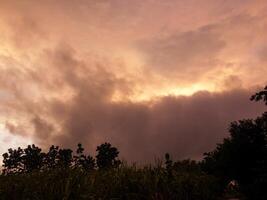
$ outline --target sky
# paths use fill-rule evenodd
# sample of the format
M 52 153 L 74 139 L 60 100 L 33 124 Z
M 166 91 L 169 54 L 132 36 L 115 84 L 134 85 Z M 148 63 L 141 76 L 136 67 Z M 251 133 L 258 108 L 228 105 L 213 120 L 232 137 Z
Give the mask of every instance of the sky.
M 41 1 L 29 0 L 0 0 L 0 154 L 11 148 L 34 143 L 45 149 L 54 144 L 70 148 L 81 142 L 90 154 L 94 154 L 95 147 L 103 142 L 110 142 L 120 150 L 122 158 L 132 162 L 141 162 L 150 161 L 161 157 L 168 151 L 175 159 L 201 159 L 204 152 L 211 151 L 223 138 L 228 136 L 228 129 L 230 122 L 245 118 L 253 118 L 260 115 L 265 109 L 262 104 L 249 101 L 250 96 L 267 84 L 267 0 L 81 0 L 45 0 Z

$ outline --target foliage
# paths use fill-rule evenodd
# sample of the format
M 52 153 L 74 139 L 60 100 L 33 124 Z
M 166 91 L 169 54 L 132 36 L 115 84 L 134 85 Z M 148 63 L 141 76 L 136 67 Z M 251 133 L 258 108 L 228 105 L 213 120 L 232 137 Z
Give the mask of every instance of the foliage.
M 76 155 L 72 156 L 72 150 L 68 149 L 61 149 L 57 146 L 51 146 L 47 153 L 43 153 L 40 148 L 32 145 L 24 149 L 19 148 L 16 150 L 9 149 L 9 153 L 4 154 L 4 170 L 2 175 L 0 175 L 0 195 L 1 199 L 74 199 L 147 199 L 156 200 L 161 199 L 202 200 L 211 200 L 216 199 L 220 191 L 215 177 L 208 175 L 201 171 L 197 162 L 188 160 L 173 162 L 170 158 L 169 154 L 166 154 L 166 159 L 165 166 L 159 165 L 155 167 L 149 166 L 138 168 L 134 165 L 130 166 L 121 163 L 118 158 L 119 151 L 109 143 L 105 143 L 97 147 L 98 154 L 96 155 L 98 168 L 95 167 L 95 162 L 93 157 L 84 155 L 84 149 L 81 144 L 78 144 Z
M 263 100 L 267 106 L 267 86 L 264 88 L 265 89 L 259 92 L 254 95 L 251 96 L 251 100 L 258 101 Z
M 24 155 L 22 157 L 22 163 L 24 167 L 24 171 L 27 172 L 31 172 L 35 170 L 40 170 L 42 166 L 43 162 L 43 161 L 45 154 L 41 152 L 41 149 L 33 144 L 34 145 L 28 145 L 28 147 L 24 149 Z
M 110 143 L 104 143 L 97 147 L 97 150 L 95 150 L 99 153 L 96 156 L 96 162 L 99 169 L 105 169 L 109 168 L 116 167 L 120 164 L 120 162 L 117 158 L 119 154 L 119 152 L 116 147 L 112 147 Z
M 148 199 L 155 200 L 163 199 L 176 200 L 213 200 L 218 196 L 217 181 L 215 177 L 193 171 L 186 173 L 175 170 L 171 179 L 167 175 L 165 167 L 154 167 L 148 166 L 143 168 L 139 168 L 132 166 L 121 165 L 120 167 L 103 170 L 83 171 L 76 169 L 67 168 L 63 169 L 59 168 L 53 170 L 20 174 L 0 176 L 0 193 L 1 199 L 7 199 L 11 200 L 19 199 L 23 200 L 28 199 L 36 199 L 41 200 L 52 199 L 99 199 L 106 200 L 115 199 L 144 200 Z
M 41 148 L 38 147 L 33 144 L 24 149 L 20 148 L 16 149 L 9 149 L 8 152 L 3 154 L 3 174 L 29 173 L 35 171 L 51 170 L 57 168 L 78 168 L 84 170 L 93 170 L 95 167 L 95 160 L 89 155 L 82 154 L 84 150 L 81 144 L 78 144 L 78 148 L 76 152 L 76 155 L 72 155 L 72 149 L 61 149 L 57 146 L 52 145 L 47 153 L 42 152 Z
M 49 149 L 49 150 L 46 154 L 43 161 L 44 163 L 45 168 L 48 169 L 53 169 L 57 167 L 58 163 L 58 155 L 59 147 L 57 146 L 52 145 Z
M 13 173 L 17 173 L 23 171 L 23 166 L 21 161 L 22 161 L 23 150 L 20 147 L 16 150 L 15 148 L 14 150 L 10 148 L 9 150 L 8 148 L 8 152 L 3 154 L 3 173 L 6 174 Z
M 267 199 L 265 188 L 267 188 L 267 111 L 254 120 L 250 119 L 240 120 L 240 121 L 231 123 L 229 130 L 230 134 L 230 137 L 225 139 L 222 144 L 218 144 L 216 149 L 212 152 L 206 153 L 202 166 L 205 171 L 220 178 L 222 184 L 225 185 L 232 180 L 236 180 L 238 183 L 242 192 L 250 199 Z M 265 90 L 253 95 L 251 99 L 257 101 L 262 99 L 266 102 L 266 87 Z
M 91 156 L 90 155 L 86 156 L 83 152 L 84 152 L 84 147 L 83 149 L 82 144 L 79 143 L 76 152 L 76 154 L 78 155 L 74 156 L 74 162 L 75 167 L 80 168 L 87 170 L 93 170 L 95 167 L 95 159 Z

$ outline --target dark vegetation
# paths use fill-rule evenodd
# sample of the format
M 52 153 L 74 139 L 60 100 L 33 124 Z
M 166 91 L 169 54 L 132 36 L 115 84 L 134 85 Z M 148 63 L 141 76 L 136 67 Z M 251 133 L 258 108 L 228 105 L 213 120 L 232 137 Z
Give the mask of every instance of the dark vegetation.
M 134 165 L 130 166 L 118 159 L 119 150 L 107 142 L 97 147 L 95 158 L 89 155 L 85 155 L 83 146 L 79 143 L 75 153 L 70 149 L 64 149 L 52 145 L 46 154 L 38 146 L 30 145 L 26 148 L 9 149 L 7 153 L 3 154 L 3 168 L 0 177 L 0 199 L 6 199 L 10 200 L 25 199 L 43 200 L 48 199 L 93 199 L 122 199 L 181 200 L 206 200 L 227 199 L 227 195 L 250 200 L 267 200 L 267 176 L 267 111 L 259 117 L 253 120 L 247 119 L 231 123 L 229 128 L 230 136 L 224 139 L 223 143 L 217 145 L 216 150 L 204 154 L 204 159 L 199 162 L 191 160 L 173 161 L 169 154 L 165 154 L 165 162 L 160 162 L 155 165 L 140 167 Z M 263 100 L 267 106 L 267 88 L 257 93 L 250 98 L 256 101 Z

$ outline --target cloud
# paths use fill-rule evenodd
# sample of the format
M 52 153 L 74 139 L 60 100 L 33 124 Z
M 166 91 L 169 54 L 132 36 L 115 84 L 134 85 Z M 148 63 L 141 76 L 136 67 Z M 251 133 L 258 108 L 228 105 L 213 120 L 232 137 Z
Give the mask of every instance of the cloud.
M 239 89 L 242 88 L 242 81 L 238 76 L 234 75 L 229 75 L 231 76 L 226 77 L 223 83 L 223 86 L 221 86 L 225 88 L 225 90 Z
M 119 148 L 123 157 L 130 161 L 152 161 L 156 157 L 162 156 L 165 152 L 169 152 L 177 158 L 201 158 L 203 152 L 210 150 L 227 135 L 227 126 L 231 121 L 259 115 L 264 109 L 261 105 L 249 102 L 249 97 L 255 91 L 235 87 L 231 90 L 227 90 L 223 92 L 217 92 L 200 91 L 191 96 L 175 96 L 171 95 L 139 102 L 126 100 L 131 91 L 137 83 L 127 81 L 127 77 L 121 78 L 102 64 L 79 59 L 76 51 L 67 45 L 62 44 L 51 50 L 45 50 L 42 56 L 43 61 L 38 68 L 32 71 L 26 71 L 23 76 L 16 77 L 16 84 L 9 88 L 5 87 L 11 94 L 15 92 L 15 98 L 11 99 L 12 104 L 7 104 L 11 118 L 6 120 L 6 126 L 11 133 L 27 136 L 43 147 L 53 144 L 61 145 L 67 147 L 75 147 L 78 142 L 82 142 L 91 154 L 95 149 L 96 145 L 106 141 L 110 142 Z M 230 76 L 231 85 L 239 86 L 239 78 Z M 113 97 L 118 92 L 125 100 L 113 101 Z M 27 88 L 31 82 L 35 87 Z M 20 84 L 22 89 L 15 90 Z
M 230 92 L 221 93 L 199 92 L 190 97 L 179 97 L 169 96 L 158 99 L 159 100 L 145 103 L 113 103 L 102 101 L 97 102 L 90 100 L 90 95 L 80 94 L 74 98 L 74 104 L 66 105 L 69 109 L 69 113 L 64 116 L 62 134 L 58 137 L 52 137 L 51 141 L 55 141 L 59 144 L 63 144 L 67 146 L 72 146 L 79 142 L 83 142 L 92 152 L 96 145 L 107 140 L 120 148 L 123 157 L 131 161 L 138 161 L 153 160 L 154 157 L 162 156 L 164 152 L 169 152 L 179 158 L 201 158 L 202 153 L 213 149 L 218 142 L 228 135 L 227 131 L 228 125 L 231 121 L 245 118 L 249 118 L 257 116 L 264 110 L 262 105 L 254 104 L 248 100 L 253 91 L 241 90 L 234 90 Z
M 266 60 L 264 58 L 266 51 L 264 47 L 266 28 L 264 9 L 258 7 L 254 1 L 218 1 L 208 0 L 200 3 L 194 0 L 185 1 L 104 1 L 46 1 L 41 3 L 33 1 L 21 2 L 9 1 L 1 4 L 0 13 L 0 31 L 4 34 L 0 39 L 0 126 L 6 127 L 4 134 L 12 138 L 21 136 L 26 140 L 37 143 L 45 148 L 54 143 L 71 148 L 81 141 L 91 153 L 100 142 L 109 141 L 120 149 L 122 156 L 131 161 L 148 161 L 169 151 L 175 158 L 200 158 L 203 152 L 213 149 L 216 143 L 226 136 L 229 122 L 240 119 L 254 117 L 260 114 L 264 109 L 262 105 L 249 102 L 249 97 L 257 90 L 253 87 L 265 83 Z M 186 90 L 186 96 L 177 95 Z
M 185 31 L 178 30 L 162 34 L 153 35 L 138 41 L 137 48 L 143 53 L 145 60 L 144 68 L 148 74 L 152 74 L 161 77 L 169 82 L 175 83 L 180 86 L 185 86 L 194 83 L 205 83 L 213 87 L 223 81 L 227 76 L 238 76 L 246 87 L 247 86 L 264 79 L 259 72 L 267 69 L 263 59 L 264 51 L 264 46 L 261 44 L 266 42 L 261 35 L 264 35 L 267 30 L 265 20 L 266 16 L 260 12 L 256 15 L 252 15 L 247 10 L 239 13 L 228 16 L 214 22 Z M 249 70 L 251 76 L 246 76 Z M 253 31 L 258 29 L 258 32 Z
M 148 56 L 148 62 L 147 66 L 158 73 L 161 73 L 169 75 L 174 76 L 180 79 L 188 79 L 188 77 L 192 77 L 192 73 L 193 75 L 198 78 L 206 72 L 216 66 L 218 62 L 217 56 L 220 52 L 225 46 L 225 41 L 221 37 L 220 33 L 216 29 L 216 25 L 212 25 L 208 26 L 205 26 L 193 31 L 184 32 L 169 36 L 165 38 L 161 38 L 143 42 L 142 46 Z

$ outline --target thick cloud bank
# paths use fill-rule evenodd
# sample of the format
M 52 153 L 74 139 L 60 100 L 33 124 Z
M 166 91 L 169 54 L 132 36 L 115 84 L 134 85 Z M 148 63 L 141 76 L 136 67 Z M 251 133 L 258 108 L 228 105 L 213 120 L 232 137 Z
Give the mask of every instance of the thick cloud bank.
M 260 103 L 249 102 L 249 97 L 260 87 L 266 85 L 267 63 L 266 58 L 267 8 L 266 1 L 258 0 L 205 0 L 201 1 L 195 0 L 182 1 L 178 0 L 106 0 L 70 1 L 66 0 L 50 1 L 0 1 L 0 133 L 0 153 L 11 147 L 34 142 L 45 148 L 49 145 L 54 144 L 72 147 L 81 141 L 91 154 L 99 143 L 109 141 L 120 148 L 122 157 L 131 161 L 150 161 L 168 152 L 177 158 L 201 158 L 203 152 L 210 150 L 227 135 L 228 124 L 234 120 L 255 117 L 265 110 Z
M 51 68 L 48 72 L 41 68 L 36 71 L 27 74 L 30 82 L 34 81 L 37 88 L 31 88 L 33 93 L 37 89 L 36 101 L 28 97 L 27 92 L 18 90 L 14 99 L 6 104 L 11 112 L 16 112 L 16 116 L 22 116 L 23 123 L 16 120 L 16 124 L 12 124 L 12 120 L 5 123 L 11 133 L 26 135 L 30 133 L 36 142 L 43 146 L 50 144 L 58 144 L 68 147 L 72 147 L 81 141 L 92 152 L 98 143 L 108 141 L 119 147 L 124 158 L 133 161 L 152 160 L 168 151 L 178 158 L 201 158 L 203 152 L 211 150 L 222 138 L 227 136 L 228 125 L 231 121 L 258 116 L 264 110 L 263 105 L 248 101 L 249 97 L 255 91 L 246 89 L 234 89 L 229 91 L 217 92 L 200 91 L 191 96 L 170 96 L 159 97 L 146 101 L 136 102 L 128 100 L 122 101 L 113 100 L 114 94 L 118 93 L 125 95 L 130 94 L 134 84 L 118 77 L 113 73 L 96 64 L 95 67 L 76 58 L 71 48 L 62 46 L 57 50 L 52 52 L 48 51 L 46 55 L 51 59 L 49 63 Z M 44 73 L 47 78 L 42 81 Z M 16 91 L 16 87 L 11 90 Z

